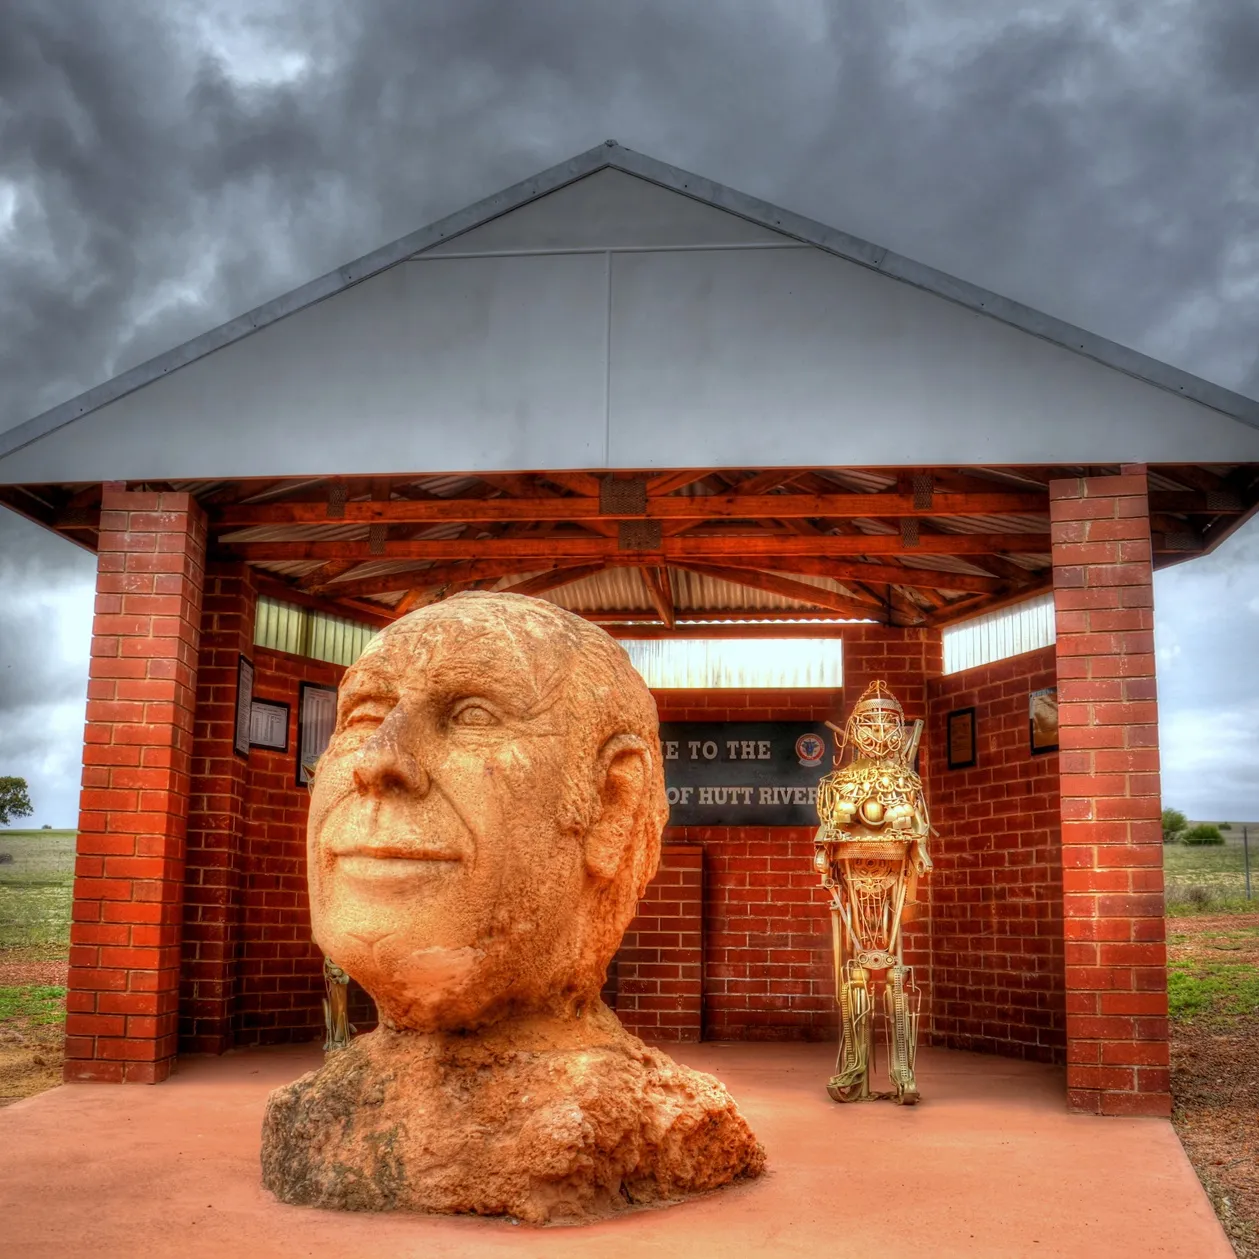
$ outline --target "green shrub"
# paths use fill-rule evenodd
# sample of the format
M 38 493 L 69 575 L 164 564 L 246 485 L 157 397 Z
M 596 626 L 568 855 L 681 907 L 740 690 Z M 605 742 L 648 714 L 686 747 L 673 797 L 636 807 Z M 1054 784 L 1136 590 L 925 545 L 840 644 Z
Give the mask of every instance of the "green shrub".
M 1233 828 L 1230 822 L 1225 821 L 1218 824 L 1218 829 L 1221 831 L 1227 831 L 1231 832 Z
M 1222 845 L 1225 841 L 1218 826 L 1209 824 L 1200 824 L 1184 832 L 1180 839 L 1184 844 L 1197 846 L 1214 845 Z
M 1186 817 L 1181 811 L 1174 809 L 1164 809 L 1162 813 L 1162 826 L 1164 843 L 1173 843 L 1178 841 L 1181 835 L 1188 828 L 1188 821 Z

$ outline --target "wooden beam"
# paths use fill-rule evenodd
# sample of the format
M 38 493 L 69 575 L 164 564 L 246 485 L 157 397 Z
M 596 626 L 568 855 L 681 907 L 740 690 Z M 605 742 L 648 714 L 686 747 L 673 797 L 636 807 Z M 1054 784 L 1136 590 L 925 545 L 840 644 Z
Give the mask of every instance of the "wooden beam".
M 1224 477 L 1205 466 L 1176 464 L 1156 466 L 1158 471 L 1173 479 L 1178 480 L 1200 492 L 1207 492 L 1227 488 L 1227 483 Z
M 693 572 L 765 592 L 775 594 L 847 616 L 872 619 L 871 613 L 878 610 L 833 591 L 761 571 L 688 563 L 677 565 Z
M 666 495 L 703 479 L 711 474 L 712 469 L 703 469 L 668 473 L 648 478 L 646 487 L 649 498 Z
M 756 474 L 737 484 L 733 491 L 736 496 L 743 497 L 764 495 L 769 491 L 793 483 L 807 474 L 801 469 L 770 469 Z
M 990 553 L 974 561 L 977 566 L 994 573 L 1003 579 L 1007 587 L 1011 582 L 1024 587 L 1037 580 L 1039 574 L 1034 570 L 1027 569 L 1013 561 L 995 553 Z
M 891 583 L 922 588 L 996 594 L 1005 589 L 1005 583 L 994 577 L 970 574 L 959 574 L 910 565 L 847 562 L 801 556 L 781 557 L 757 566 L 771 571 L 828 577 L 838 582 L 860 582 Z
M 619 557 L 622 563 L 633 563 L 632 555 L 646 565 L 686 560 L 755 559 L 748 567 L 760 567 L 775 556 L 833 556 L 917 554 L 982 555 L 1009 553 L 1049 554 L 1052 545 L 1049 533 L 923 534 L 916 547 L 907 548 L 899 535 L 859 535 L 799 537 L 732 536 L 704 537 L 685 536 L 663 539 L 660 551 L 622 552 L 616 540 L 591 537 L 510 538 L 394 541 L 385 542 L 383 554 L 372 555 L 367 540 L 279 541 L 238 542 L 216 546 L 215 555 L 258 561 L 287 562 L 357 558 L 365 562 L 373 559 L 460 560 L 592 560 Z
M 400 617 L 420 606 L 424 600 L 427 592 L 421 588 L 413 588 L 405 592 L 393 609 L 395 616 Z
M 298 579 L 297 584 L 303 590 L 310 591 L 323 588 L 339 577 L 359 566 L 359 560 L 350 558 L 330 561 L 308 574 Z
M 529 564 L 511 560 L 467 561 L 433 565 L 425 569 L 410 569 L 388 574 L 365 578 L 331 582 L 314 589 L 312 593 L 357 597 L 385 594 L 413 588 L 425 589 L 461 581 L 508 577 L 531 570 L 552 569 L 563 566 L 558 563 L 546 563 L 536 562 Z M 356 565 L 362 561 L 351 561 Z
M 1151 491 L 1148 496 L 1151 512 L 1173 514 L 1239 515 L 1245 512 L 1246 506 L 1241 496 L 1223 489 L 1215 491 Z
M 794 638 L 842 638 L 852 627 L 847 624 L 822 622 L 810 624 L 771 624 L 717 623 L 693 625 L 679 625 L 672 630 L 662 624 L 634 624 L 602 623 L 607 632 L 618 639 L 649 640 L 666 638 L 771 639 Z M 601 623 L 596 614 L 586 614 L 586 619 Z
M 1026 588 L 997 599 L 979 599 L 956 602 L 927 617 L 927 622 L 933 626 L 940 627 L 1021 603 L 1052 591 L 1053 587 L 1052 576 L 1046 576 Z
M 544 479 L 579 496 L 591 496 L 597 500 L 600 493 L 602 478 L 587 472 L 548 472 L 541 474 Z
M 394 618 L 392 610 L 381 606 L 361 603 L 353 599 L 342 600 L 320 597 L 291 586 L 269 574 L 259 573 L 256 580 L 258 593 L 281 601 L 330 613 L 380 627 L 390 624 Z
M 18 486 L 0 487 L 0 503 L 33 523 L 58 533 L 61 537 L 95 555 L 94 537 L 85 527 L 79 537 L 75 532 L 60 531 L 56 526 L 54 508 L 30 488 Z
M 647 567 L 640 570 L 651 602 L 666 627 L 673 629 L 676 623 L 676 617 L 672 591 L 667 569 L 660 567 Z
M 533 499 L 541 497 L 553 497 L 552 492 L 538 485 L 536 477 L 526 475 L 500 473 L 477 474 L 483 483 L 493 489 L 521 499 Z
M 834 612 L 812 608 L 789 609 L 771 609 L 688 610 L 676 615 L 679 629 L 691 623 L 703 625 L 740 624 L 750 622 L 775 622 L 815 621 L 825 624 L 836 622 L 837 617 Z M 657 615 L 654 609 L 633 611 L 619 610 L 598 610 L 580 614 L 601 624 L 620 624 L 655 623 Z
M 592 564 L 553 569 L 548 572 L 537 574 L 509 587 L 505 587 L 500 593 L 510 593 L 535 596 L 550 590 L 570 584 L 601 571 L 604 567 L 602 563 Z
M 826 518 L 843 519 L 1019 514 L 1048 514 L 1048 500 L 1043 494 L 1015 492 L 935 494 L 930 506 L 916 506 L 913 494 L 892 493 L 814 494 L 745 494 L 733 493 L 648 498 L 645 514 L 605 512 L 598 496 L 476 499 L 470 498 L 346 502 L 338 520 L 347 523 L 418 523 L 616 520 L 642 518 L 678 521 Z M 253 505 L 226 504 L 212 515 L 218 529 L 291 524 L 327 524 L 327 508 L 317 503 L 282 502 Z

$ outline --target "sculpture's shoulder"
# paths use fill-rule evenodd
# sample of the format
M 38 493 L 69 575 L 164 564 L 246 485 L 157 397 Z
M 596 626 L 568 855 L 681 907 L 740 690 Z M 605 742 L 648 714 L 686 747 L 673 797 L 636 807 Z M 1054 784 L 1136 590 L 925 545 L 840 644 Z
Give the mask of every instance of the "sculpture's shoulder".
M 625 1031 L 605 1009 L 588 1024 L 589 1039 L 515 1048 L 501 1040 L 471 1036 L 421 1044 L 423 1038 L 372 1033 L 331 1056 L 323 1069 L 271 1094 L 264 1122 L 263 1183 L 285 1201 L 330 1207 L 505 1214 L 536 1223 L 593 1218 L 636 1203 L 669 1201 L 761 1173 L 766 1156 L 729 1094 L 716 1079 L 674 1062 Z

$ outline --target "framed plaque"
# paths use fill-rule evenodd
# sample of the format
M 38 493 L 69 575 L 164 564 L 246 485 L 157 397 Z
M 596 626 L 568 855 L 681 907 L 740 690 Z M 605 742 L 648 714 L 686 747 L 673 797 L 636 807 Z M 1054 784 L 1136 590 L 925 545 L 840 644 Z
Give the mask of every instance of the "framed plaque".
M 950 711 L 947 716 L 947 766 L 949 770 L 975 767 L 977 762 L 976 723 L 976 708 L 971 707 Z
M 1034 755 L 1057 751 L 1059 746 L 1058 705 L 1057 688 L 1047 688 L 1029 693 L 1029 704 L 1030 751 Z
M 250 742 L 252 695 L 254 672 L 252 662 L 243 656 L 238 656 L 238 669 L 235 720 L 234 752 L 244 758 L 248 757 Z
M 281 751 L 288 751 L 290 706 L 281 702 L 254 700 L 251 707 L 250 740 L 251 746 Z
M 309 786 L 313 779 L 314 769 L 331 739 L 336 719 L 337 691 L 334 687 L 302 681 L 299 687 L 299 699 L 296 780 L 298 786 Z
M 831 769 L 831 743 L 825 723 L 767 722 L 662 723 L 660 727 L 670 825 L 793 826 L 818 826 L 816 799 L 819 780 Z

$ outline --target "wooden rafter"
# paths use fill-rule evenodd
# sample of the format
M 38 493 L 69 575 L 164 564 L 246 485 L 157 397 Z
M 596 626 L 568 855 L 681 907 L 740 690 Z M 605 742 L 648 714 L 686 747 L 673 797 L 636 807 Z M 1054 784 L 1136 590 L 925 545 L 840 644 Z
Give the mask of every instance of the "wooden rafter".
M 869 619 L 879 609 L 864 602 L 843 596 L 837 592 L 762 571 L 691 563 L 677 565 L 693 572 L 795 600 L 847 616 Z
M 465 581 L 509 577 L 526 571 L 551 570 L 560 567 L 572 567 L 558 562 L 535 562 L 525 565 L 515 560 L 477 561 L 473 560 L 433 565 L 424 569 L 410 569 L 371 577 L 331 582 L 315 589 L 313 593 L 346 597 L 369 597 L 413 588 L 428 589 Z
M 581 496 L 593 496 L 597 501 L 601 486 L 601 478 L 587 472 L 548 472 L 543 476 L 550 482 Z
M 1053 587 L 1052 577 L 1047 575 L 1040 578 L 1028 587 L 996 599 L 969 599 L 956 601 L 928 617 L 928 623 L 934 626 L 941 626 L 1016 604 L 1052 591 Z
M 301 589 L 309 591 L 315 590 L 325 587 L 339 577 L 357 567 L 360 562 L 356 559 L 340 559 L 327 562 L 317 569 L 299 579 L 297 584 Z
M 711 469 L 666 473 L 648 478 L 646 488 L 649 496 L 663 496 L 702 480 L 711 474 Z
M 586 618 L 601 624 L 612 636 L 625 639 L 702 638 L 759 639 L 839 637 L 850 627 L 816 618 L 813 623 L 799 624 L 731 622 L 718 622 L 694 624 L 680 624 L 671 630 L 662 624 L 624 623 L 603 620 L 596 614 L 587 614 Z M 800 618 L 808 620 L 807 615 L 802 613 Z
M 920 537 L 917 546 L 908 549 L 899 535 L 860 535 L 800 537 L 731 536 L 701 537 L 687 536 L 663 539 L 659 551 L 638 553 L 642 564 L 754 556 L 763 564 L 767 556 L 837 556 L 927 554 L 948 555 L 991 555 L 1005 552 L 1047 554 L 1051 548 L 1049 533 L 971 534 L 927 534 Z M 276 541 L 220 543 L 217 554 L 258 562 L 289 562 L 351 558 L 449 561 L 462 559 L 593 560 L 620 556 L 623 563 L 628 553 L 620 550 L 617 540 L 567 536 L 385 542 L 383 553 L 370 551 L 368 540 Z
M 602 570 L 604 564 L 590 564 L 556 568 L 544 573 L 536 574 L 516 584 L 503 588 L 502 593 L 512 593 L 526 595 L 538 595 L 550 590 L 573 583 Z
M 720 494 L 648 497 L 645 512 L 604 510 L 599 496 L 472 499 L 468 498 L 377 501 L 347 501 L 337 519 L 349 523 L 420 523 L 614 520 L 643 518 L 671 521 L 786 519 L 850 519 L 1019 514 L 1047 515 L 1048 501 L 1043 494 L 1016 492 L 935 494 L 929 507 L 916 503 L 914 495 L 901 493 L 803 494 Z M 314 502 L 282 502 L 254 505 L 225 505 L 214 513 L 213 522 L 219 529 L 282 525 L 323 524 L 329 519 L 326 507 Z
M 814 576 L 823 576 L 842 583 L 893 583 L 908 586 L 973 593 L 997 594 L 1006 588 L 1006 583 L 992 576 L 963 574 L 898 563 L 865 563 L 851 559 L 847 561 L 803 556 L 782 556 L 758 565 L 763 569 Z
M 662 621 L 671 630 L 676 625 L 676 616 L 671 586 L 667 569 L 660 567 L 647 567 L 640 570 L 651 602 Z

